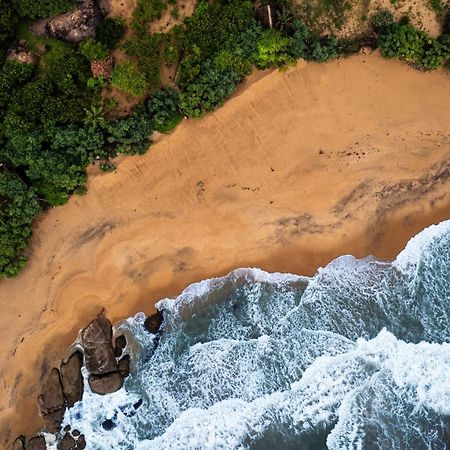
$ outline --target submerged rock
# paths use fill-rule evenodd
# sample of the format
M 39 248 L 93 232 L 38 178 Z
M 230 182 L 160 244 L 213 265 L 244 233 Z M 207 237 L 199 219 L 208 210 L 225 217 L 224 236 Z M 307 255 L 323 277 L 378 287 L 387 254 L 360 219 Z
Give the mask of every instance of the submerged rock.
M 38 398 L 38 402 L 40 407 L 41 412 L 44 416 L 46 427 L 50 433 L 55 433 L 60 430 L 62 421 L 66 407 L 59 370 L 55 368 L 53 368 L 42 386 L 41 393 Z
M 75 351 L 69 358 L 66 363 L 61 363 L 61 373 L 63 392 L 67 405 L 69 408 L 82 399 L 83 391 L 83 379 L 81 369 L 83 362 L 83 356 L 79 351 Z
M 122 354 L 124 348 L 126 347 L 127 343 L 126 339 L 124 335 L 119 335 L 115 340 L 115 355 L 116 357 L 120 357 Z
M 81 339 L 81 343 L 84 350 L 85 364 L 90 374 L 99 375 L 106 374 L 117 371 L 118 367 L 112 344 L 112 326 L 110 321 L 101 313 L 97 318 L 92 321 L 87 328 L 82 331 Z
M 118 364 L 120 375 L 124 378 L 128 377 L 128 376 L 130 372 L 130 355 L 127 354 L 121 358 Z
M 32 438 L 28 442 L 27 446 L 27 450 L 46 450 L 46 445 L 45 438 L 42 436 L 36 436 Z
M 157 334 L 160 330 L 161 326 L 163 322 L 163 312 L 159 310 L 158 309 L 155 313 L 147 317 L 144 322 L 144 326 L 146 330 L 153 334 Z
M 109 374 L 100 376 L 94 375 L 90 375 L 88 379 L 89 386 L 93 392 L 98 394 L 103 395 L 110 393 L 115 392 L 121 388 L 123 384 L 123 377 L 120 372 L 114 372 Z
M 95 30 L 102 16 L 102 13 L 96 1 L 97 0 L 85 0 L 80 7 L 69 12 L 56 16 L 47 23 L 46 28 L 46 32 L 48 36 L 71 42 L 80 42 L 85 39 L 95 37 Z
M 86 442 L 84 436 L 79 434 L 79 431 L 78 434 L 73 433 L 73 435 L 66 433 L 58 444 L 57 447 L 58 450 L 83 450 L 86 446 Z

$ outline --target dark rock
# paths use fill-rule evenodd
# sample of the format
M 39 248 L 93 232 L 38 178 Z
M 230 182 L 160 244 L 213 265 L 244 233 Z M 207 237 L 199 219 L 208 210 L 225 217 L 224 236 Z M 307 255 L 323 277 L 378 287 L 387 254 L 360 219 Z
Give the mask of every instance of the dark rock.
M 65 407 L 50 413 L 44 415 L 44 420 L 47 431 L 51 433 L 56 433 L 60 431 L 61 429 L 61 424 L 63 420 L 65 411 Z
M 80 435 L 77 440 L 77 444 L 76 448 L 77 450 L 81 450 L 85 449 L 86 445 L 86 441 L 84 435 Z
M 133 408 L 136 410 L 142 405 L 143 401 L 144 400 L 140 399 L 135 403 L 133 404 Z
M 68 433 L 67 432 L 59 443 L 58 442 L 57 449 L 60 450 L 73 450 L 77 447 L 75 439 Z
M 76 429 L 74 429 L 72 433 L 73 436 L 76 437 L 80 436 L 80 431 Z
M 156 313 L 153 314 L 147 317 L 144 322 L 144 326 L 146 330 L 153 334 L 157 334 L 160 330 L 161 326 L 163 322 L 163 312 L 157 309 Z
M 97 318 L 92 321 L 87 328 L 82 331 L 81 339 L 81 343 L 84 350 L 85 362 L 86 367 L 91 374 L 98 375 L 110 373 L 118 370 L 118 368 L 112 344 L 112 327 L 110 321 L 101 313 Z
M 11 447 L 11 450 L 25 450 L 25 437 L 21 435 L 22 436 L 17 437 L 15 441 L 13 443 Z
M 119 372 L 114 372 L 109 374 L 100 376 L 94 375 L 90 375 L 88 379 L 89 385 L 92 391 L 98 394 L 103 395 L 114 392 L 118 390 L 122 387 L 123 383 L 123 378 Z
M 78 350 L 69 357 L 66 363 L 62 363 L 61 368 L 61 373 L 63 392 L 68 408 L 72 407 L 76 402 L 82 400 L 83 390 L 83 379 L 81 369 L 83 362 L 83 356 Z
M 124 378 L 128 377 L 128 376 L 130 372 L 130 355 L 127 354 L 120 359 L 118 364 L 120 375 Z
M 32 438 L 28 442 L 27 446 L 27 450 L 46 450 L 46 445 L 45 438 L 42 436 L 36 436 Z
M 67 432 L 70 431 L 71 427 L 69 424 L 67 425 L 63 428 L 63 431 Z
M 53 18 L 47 23 L 45 28 L 48 36 L 71 42 L 80 42 L 87 38 L 94 38 L 96 28 L 102 16 L 102 14 L 96 0 L 85 0 L 77 9 L 57 16 Z
M 59 432 L 65 409 L 65 404 L 59 370 L 55 368 L 53 368 L 43 385 L 38 400 L 41 412 L 44 416 L 46 426 L 49 432 L 54 433 Z
M 126 339 L 124 335 L 119 335 L 115 340 L 115 355 L 117 358 L 121 356 L 124 348 L 126 347 L 127 343 Z
M 117 427 L 116 423 L 111 419 L 107 419 L 102 423 L 102 427 L 107 431 L 109 431 Z

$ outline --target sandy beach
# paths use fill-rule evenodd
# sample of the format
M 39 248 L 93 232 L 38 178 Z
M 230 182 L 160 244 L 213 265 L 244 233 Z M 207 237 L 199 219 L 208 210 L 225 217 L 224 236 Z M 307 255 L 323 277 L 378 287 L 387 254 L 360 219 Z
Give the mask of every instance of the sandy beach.
M 0 371 L 0 441 L 9 444 L 19 433 L 33 433 L 41 426 L 36 399 L 41 378 L 60 359 L 81 328 L 103 309 L 113 322 L 142 311 L 150 313 L 159 298 L 176 295 L 189 284 L 210 277 L 223 275 L 236 267 L 259 267 L 265 270 L 311 275 L 341 253 L 362 257 L 369 254 L 382 258 L 394 258 L 410 237 L 429 225 L 450 217 L 450 71 L 422 73 L 401 62 L 384 60 L 376 55 L 361 55 L 324 64 L 300 64 L 284 72 L 272 71 L 255 73 L 240 87 L 237 94 L 220 109 L 202 119 L 184 121 L 170 136 L 159 137 L 146 155 L 118 159 L 116 172 L 105 174 L 92 167 L 87 196 L 73 196 L 67 205 L 47 211 L 35 226 L 29 265 L 17 278 L 0 281 L 0 303 L 2 313 Z

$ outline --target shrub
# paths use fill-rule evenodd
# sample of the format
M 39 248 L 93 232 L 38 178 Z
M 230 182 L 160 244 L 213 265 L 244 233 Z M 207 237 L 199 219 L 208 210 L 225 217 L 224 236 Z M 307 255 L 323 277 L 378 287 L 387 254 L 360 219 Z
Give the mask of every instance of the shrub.
M 207 61 L 201 69 L 200 74 L 180 92 L 180 111 L 185 115 L 189 117 L 199 117 L 205 113 L 213 110 L 224 102 L 233 92 L 237 84 L 241 79 L 239 75 L 232 70 L 219 70 L 211 61 Z
M 162 0 L 137 0 L 137 4 L 135 9 L 133 12 L 133 18 L 137 21 L 143 23 L 155 20 L 161 18 L 162 14 L 167 8 L 167 4 Z
M 96 32 L 96 40 L 101 43 L 104 47 L 110 51 L 116 48 L 118 43 L 124 34 L 125 28 L 125 20 L 121 17 L 109 17 L 101 21 L 97 27 Z
M 96 41 L 90 38 L 80 43 L 80 52 L 89 60 L 100 60 L 104 59 L 108 56 L 109 52 L 105 45 L 103 43 Z
M 388 58 L 397 57 L 410 62 L 419 63 L 421 62 L 424 52 L 424 43 L 428 40 L 428 36 L 423 32 L 417 30 L 412 26 L 408 24 L 403 25 L 397 24 L 393 24 L 383 30 L 379 37 L 378 42 L 382 56 Z
M 13 0 L 13 3 L 20 16 L 34 19 L 56 15 L 67 11 L 76 6 L 76 0 Z
M 182 120 L 182 116 L 179 110 L 179 94 L 174 88 L 168 88 L 155 91 L 150 98 L 148 102 L 148 109 L 152 118 L 154 129 L 160 132 L 166 133 L 173 129 Z
M 143 109 L 144 108 L 137 108 L 130 117 L 109 122 L 106 128 L 107 132 L 107 136 L 106 140 L 109 144 L 113 144 L 114 151 L 129 154 L 142 154 L 146 152 L 151 142 L 151 136 L 153 129 L 151 121 Z M 113 152 L 110 156 L 114 156 Z
M 336 58 L 338 55 L 338 42 L 335 36 L 330 36 L 320 37 L 316 36 L 318 37 L 313 38 L 309 46 L 306 58 L 310 60 L 320 62 L 324 62 L 330 59 Z
M 283 67 L 293 63 L 294 61 L 292 57 L 288 54 L 289 48 L 289 38 L 282 36 L 279 32 L 272 30 L 265 30 L 262 34 L 258 42 L 258 49 L 256 54 L 254 55 L 253 59 L 257 67 L 264 69 L 270 67 Z
M 377 32 L 393 24 L 394 22 L 394 16 L 389 10 L 385 9 L 379 9 L 371 16 L 370 21 L 372 28 Z
M 147 81 L 153 85 L 157 85 L 160 80 L 160 58 L 159 53 L 160 39 L 160 35 L 152 35 L 144 31 L 138 31 L 133 38 L 128 40 L 123 44 L 123 48 L 127 54 L 127 55 L 132 56 L 137 58 L 138 67 L 141 73 L 144 74 Z
M 16 175 L 4 171 L 0 173 L 0 276 L 5 276 L 10 277 L 16 275 L 25 264 L 27 259 L 23 254 L 23 251 L 27 246 L 32 229 L 31 226 L 33 220 L 40 210 L 34 190 L 27 187 Z
M 146 92 L 148 88 L 148 84 L 144 75 L 139 71 L 135 65 L 129 62 L 126 62 L 121 64 L 116 65 L 112 72 L 111 83 L 119 89 L 127 93 L 137 97 L 143 96 Z

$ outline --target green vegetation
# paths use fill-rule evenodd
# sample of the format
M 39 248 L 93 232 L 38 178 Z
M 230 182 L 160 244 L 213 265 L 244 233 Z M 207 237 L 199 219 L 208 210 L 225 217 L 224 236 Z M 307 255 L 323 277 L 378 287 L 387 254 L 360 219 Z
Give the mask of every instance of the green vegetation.
M 126 62 L 121 64 L 116 65 L 112 73 L 111 83 L 118 88 L 127 93 L 137 97 L 143 96 L 146 92 L 148 88 L 148 84 L 145 77 L 132 62 Z
M 154 125 L 154 129 L 162 133 L 166 133 L 175 128 L 182 119 L 179 103 L 180 103 L 179 94 L 177 90 L 170 88 L 161 89 L 154 92 L 148 102 L 148 108 Z
M 14 7 L 19 15 L 22 17 L 34 19 L 44 17 L 53 16 L 68 11 L 76 5 L 76 0 L 12 0 Z
M 109 17 L 101 21 L 96 30 L 96 40 L 102 44 L 106 49 L 110 51 L 116 48 L 119 42 L 123 36 L 125 31 L 125 20 L 120 17 Z
M 132 154 L 145 152 L 150 144 L 152 131 L 169 132 L 185 117 L 199 117 L 223 104 L 233 93 L 238 85 L 254 68 L 286 68 L 300 58 L 320 62 L 357 52 L 363 45 L 378 46 L 384 57 L 402 59 L 424 70 L 432 70 L 450 62 L 450 15 L 446 19 L 443 35 L 435 39 L 416 29 L 405 20 L 395 24 L 392 14 L 385 10 L 379 10 L 369 18 L 372 30 L 368 36 L 341 39 L 319 32 L 328 23 L 338 29 L 345 19 L 351 3 L 344 0 L 307 0 L 300 9 L 291 8 L 285 0 L 275 2 L 278 8 L 275 29 L 265 29 L 255 18 L 251 2 L 239 0 L 200 0 L 192 16 L 166 33 L 150 33 L 148 24 L 162 16 L 169 4 L 174 17 L 178 14 L 176 0 L 138 0 L 133 16 L 131 37 L 123 41 L 125 21 L 120 18 L 106 18 L 98 25 L 95 39 L 88 39 L 78 45 L 32 36 L 27 29 L 27 19 L 58 13 L 74 5 L 76 0 L 0 0 L 0 276 L 14 276 L 23 266 L 33 218 L 43 209 L 65 203 L 72 194 L 83 194 L 86 190 L 86 166 L 96 160 L 104 171 L 116 170 L 110 159 L 121 153 Z M 116 48 L 127 60 L 115 66 L 110 81 L 91 76 L 89 60 L 105 59 Z M 30 50 L 40 57 L 37 66 L 5 60 L 6 50 L 20 39 L 25 39 Z M 110 86 L 114 86 L 141 101 L 127 117 L 118 117 L 118 100 L 111 96 Z M 162 66 L 172 71 L 173 86 L 161 85 Z
M 102 42 L 96 41 L 92 39 L 87 39 L 81 43 L 79 48 L 81 53 L 89 60 L 101 60 L 107 57 L 109 53 L 108 49 Z

